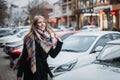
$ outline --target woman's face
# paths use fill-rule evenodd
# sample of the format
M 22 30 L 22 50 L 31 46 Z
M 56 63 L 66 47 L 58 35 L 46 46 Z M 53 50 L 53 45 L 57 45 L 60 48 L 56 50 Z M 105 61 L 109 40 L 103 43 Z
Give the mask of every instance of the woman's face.
M 37 22 L 37 28 L 43 31 L 45 30 L 46 24 L 44 20 L 40 18 L 39 18 Z

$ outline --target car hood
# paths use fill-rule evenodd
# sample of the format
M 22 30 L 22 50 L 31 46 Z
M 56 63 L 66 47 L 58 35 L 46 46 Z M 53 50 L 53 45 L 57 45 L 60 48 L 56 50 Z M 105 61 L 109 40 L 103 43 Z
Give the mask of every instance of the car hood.
M 9 36 L 5 36 L 0 38 L 0 41 L 4 40 L 2 41 L 8 41 L 15 40 L 19 37 L 10 35 Z
M 22 40 L 22 38 L 15 37 L 11 37 L 11 39 L 7 40 L 6 43 L 10 43 L 17 42 Z
M 6 46 L 12 47 L 16 47 L 22 45 L 23 45 L 23 40 L 18 40 L 20 41 L 12 42 L 8 42 L 7 41 Z
M 48 62 L 48 64 L 54 64 L 58 65 L 66 63 L 76 59 L 82 56 L 83 55 L 85 55 L 85 53 L 81 52 L 83 53 L 74 52 L 70 52 L 62 51 L 55 57 L 57 58 L 52 58 L 49 56 L 47 60 Z
M 73 71 L 71 71 L 62 75 L 56 77 L 52 80 L 119 80 L 120 78 L 120 68 L 118 68 L 106 66 L 101 65 L 97 64 L 93 64 L 86 66 L 82 68 L 77 69 Z

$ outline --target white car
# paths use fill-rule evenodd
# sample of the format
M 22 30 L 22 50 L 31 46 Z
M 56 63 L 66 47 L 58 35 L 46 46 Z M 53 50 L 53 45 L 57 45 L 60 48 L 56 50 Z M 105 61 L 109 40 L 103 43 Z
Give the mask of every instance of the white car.
M 83 26 L 80 30 L 81 31 L 100 31 L 102 30 L 98 27 L 94 25 L 85 25 L 87 26 Z
M 10 35 L 11 33 L 9 32 L 13 29 L 11 28 L 0 28 L 0 38 L 4 36 Z
M 29 30 L 30 29 L 23 29 L 21 30 L 17 33 L 17 34 L 4 37 L 0 39 L 0 42 L 3 42 L 4 44 L 4 50 L 3 51 L 7 54 L 9 54 L 9 50 L 12 50 L 10 49 L 8 47 L 8 46 L 12 44 L 12 46 L 17 45 L 21 44 L 20 45 L 23 43 L 23 39 L 25 35 Z M 6 46 L 7 46 L 7 47 L 6 47 Z
M 62 31 L 67 31 L 71 30 L 69 27 L 65 26 L 61 25 L 63 26 L 58 26 L 58 30 L 59 29 Z
M 61 75 L 54 78 L 53 80 L 120 80 L 120 39 L 118 40 L 116 40 L 108 42 L 103 49 L 100 54 L 97 58 L 96 61 L 95 61 L 91 64 L 82 68 L 77 69 L 66 73 Z
M 7 40 L 8 41 L 12 41 L 17 39 L 13 38 L 14 37 L 19 34 L 19 32 L 23 29 L 30 29 L 28 27 L 22 28 L 24 27 L 16 27 L 14 28 L 9 28 L 12 30 L 8 31 L 9 33 L 9 35 L 4 36 L 0 37 L 0 46 L 4 46 Z M 7 29 L 6 28 L 6 30 L 7 30 Z M 12 36 L 13 36 L 13 37 L 12 38 Z
M 80 67 L 82 67 L 89 64 L 95 60 L 96 60 L 96 55 L 97 57 L 99 53 L 102 48 L 102 46 L 104 46 L 106 42 L 116 39 L 120 39 L 120 34 L 119 32 L 109 31 L 91 31 L 93 32 L 89 31 L 85 32 L 86 31 L 82 31 L 72 35 L 65 39 L 63 43 L 64 43 L 61 51 L 56 57 L 57 58 L 54 58 L 48 57 L 48 63 L 52 73 L 53 73 L 53 76 L 56 76 L 69 71 L 76 69 Z

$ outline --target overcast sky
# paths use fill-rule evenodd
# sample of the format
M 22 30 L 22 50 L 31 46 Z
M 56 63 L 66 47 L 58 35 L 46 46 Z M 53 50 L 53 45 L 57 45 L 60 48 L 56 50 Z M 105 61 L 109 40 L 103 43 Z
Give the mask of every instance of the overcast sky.
M 20 6 L 18 7 L 22 7 L 28 5 L 28 2 L 33 0 L 14 0 L 13 3 L 14 4 Z M 45 0 L 43 1 L 47 1 L 51 4 L 55 3 L 55 2 L 59 0 Z M 38 1 L 42 1 L 44 0 L 40 0 Z

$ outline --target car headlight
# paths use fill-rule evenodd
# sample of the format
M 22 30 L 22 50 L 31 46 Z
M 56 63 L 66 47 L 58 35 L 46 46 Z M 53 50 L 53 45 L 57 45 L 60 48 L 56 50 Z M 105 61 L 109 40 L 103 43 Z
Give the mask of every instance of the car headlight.
M 78 60 L 77 59 L 72 61 L 71 61 L 65 64 L 61 65 L 60 66 L 56 68 L 54 72 L 58 72 L 69 71 L 74 67 Z

